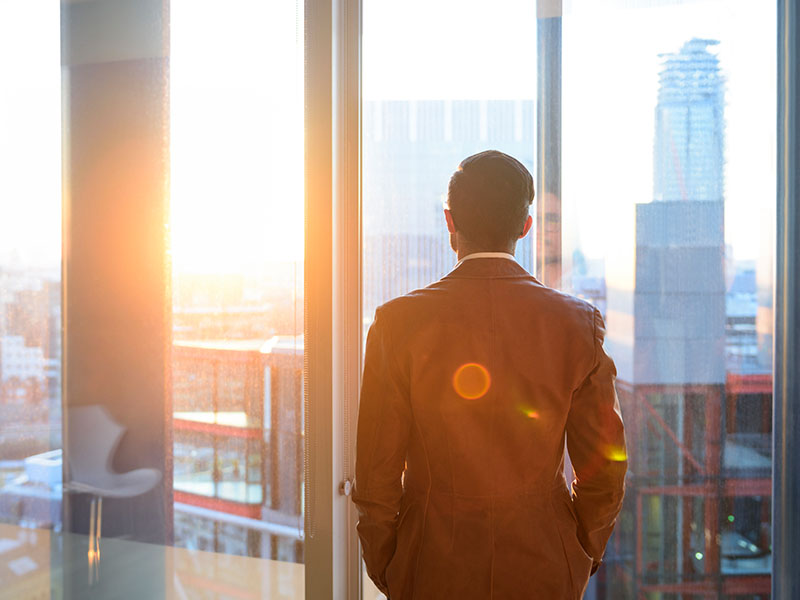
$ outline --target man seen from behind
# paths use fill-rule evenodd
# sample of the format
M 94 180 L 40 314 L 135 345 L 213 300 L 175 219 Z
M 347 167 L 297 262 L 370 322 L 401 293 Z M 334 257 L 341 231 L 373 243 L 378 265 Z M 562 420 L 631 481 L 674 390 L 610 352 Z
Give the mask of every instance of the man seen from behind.
M 368 574 L 390 600 L 579 599 L 600 562 L 622 504 L 627 463 L 624 429 L 614 385 L 616 370 L 603 348 L 604 324 L 599 311 L 588 303 L 542 285 L 514 260 L 515 245 L 531 228 L 530 206 L 534 195 L 532 176 L 520 162 L 498 151 L 485 151 L 463 160 L 449 182 L 445 219 L 458 263 L 444 279 L 379 306 L 368 335 L 358 421 L 355 498 L 360 514 L 358 529 Z M 570 490 L 564 475 L 565 439 L 575 474 Z

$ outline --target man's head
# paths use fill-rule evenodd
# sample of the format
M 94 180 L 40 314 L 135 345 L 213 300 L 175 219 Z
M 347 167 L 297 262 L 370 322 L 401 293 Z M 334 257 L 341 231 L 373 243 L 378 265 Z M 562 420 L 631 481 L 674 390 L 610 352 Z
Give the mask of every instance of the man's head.
M 513 251 L 516 241 L 527 233 L 533 223 L 528 211 L 534 196 L 533 180 L 530 173 L 519 161 L 508 155 L 495 150 L 488 150 L 465 158 L 450 179 L 445 212 L 453 248 L 461 256 L 468 247 L 470 252 L 485 251 Z

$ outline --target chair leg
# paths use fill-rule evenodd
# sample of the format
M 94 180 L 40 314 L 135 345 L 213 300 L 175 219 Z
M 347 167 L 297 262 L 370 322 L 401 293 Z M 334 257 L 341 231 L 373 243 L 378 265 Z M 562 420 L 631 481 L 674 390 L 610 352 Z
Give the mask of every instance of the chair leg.
M 95 570 L 97 556 L 96 549 L 96 531 L 97 501 L 97 497 L 92 497 L 90 505 L 89 539 L 89 547 L 87 555 L 88 563 L 88 583 L 90 586 L 94 584 L 96 568 Z
M 95 540 L 96 562 L 96 572 L 97 580 L 99 580 L 100 549 L 100 543 L 102 523 L 103 498 L 101 495 L 98 499 L 97 515 L 95 532 L 96 536 Z

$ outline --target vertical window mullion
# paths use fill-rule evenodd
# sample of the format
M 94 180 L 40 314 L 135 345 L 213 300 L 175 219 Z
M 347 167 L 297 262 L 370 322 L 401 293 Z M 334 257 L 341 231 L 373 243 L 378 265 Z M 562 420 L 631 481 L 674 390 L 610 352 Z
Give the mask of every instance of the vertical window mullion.
M 775 289 L 773 420 L 773 562 L 772 597 L 778 600 L 793 598 L 800 596 L 800 579 L 796 567 L 800 558 L 800 520 L 797 509 L 800 504 L 800 471 L 798 461 L 800 446 L 800 382 L 797 371 L 800 354 L 800 280 L 797 273 L 800 236 L 800 178 L 797 174 L 799 133 L 797 84 L 800 73 L 800 48 L 797 43 L 800 14 L 796 3 L 789 0 L 778 0 L 778 28 L 777 219 Z
M 353 476 L 355 424 L 360 371 L 361 339 L 360 312 L 360 0 L 306 0 L 305 28 L 306 210 L 306 404 L 307 443 L 306 456 L 306 596 L 316 598 L 355 598 L 360 594 L 357 541 L 355 535 L 355 514 L 347 494 Z
M 333 77 L 334 151 L 333 155 L 334 247 L 333 401 L 334 411 L 333 457 L 337 488 L 334 492 L 335 513 L 333 526 L 336 563 L 334 582 L 334 597 L 361 598 L 359 545 L 356 533 L 357 512 L 348 497 L 354 478 L 355 456 L 355 438 L 362 352 L 361 299 L 361 161 L 361 0 L 336 0 L 334 7 L 334 73 Z

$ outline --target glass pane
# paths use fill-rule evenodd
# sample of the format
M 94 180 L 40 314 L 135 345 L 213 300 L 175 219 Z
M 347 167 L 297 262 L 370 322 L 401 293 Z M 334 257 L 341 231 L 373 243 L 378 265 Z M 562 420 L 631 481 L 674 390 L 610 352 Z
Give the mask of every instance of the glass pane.
M 61 117 L 60 20 L 58 3 L 0 1 L 0 154 L 0 597 L 17 598 L 46 595 L 51 558 L 50 533 L 62 530 L 62 453 L 61 198 Z M 27 541 L 38 538 L 33 548 Z M 33 583 L 44 579 L 44 585 Z
M 455 255 L 450 248 L 442 210 L 449 176 L 464 157 L 487 148 L 495 148 L 515 156 L 533 172 L 534 162 L 536 21 L 534 3 L 508 0 L 493 4 L 490 11 L 480 2 L 437 2 L 435 6 L 415 0 L 398 11 L 385 3 L 365 0 L 363 23 L 363 278 L 363 313 L 366 332 L 377 306 L 392 298 L 428 284 L 446 274 L 455 263 Z M 533 263 L 532 235 L 525 237 L 517 246 L 517 259 L 530 270 Z M 492 33 L 491 45 L 473 43 L 488 32 Z M 410 46 L 405 42 L 410 35 L 417 41 Z
M 618 367 L 617 385 L 626 424 L 630 465 L 625 505 L 594 586 L 600 598 L 768 597 L 770 588 L 771 358 L 769 353 L 775 184 L 775 62 L 776 28 L 774 7 L 741 1 L 641 2 L 630 3 L 575 1 L 563 18 L 562 287 L 595 303 L 606 316 L 608 350 Z
M 435 281 L 452 269 L 457 259 L 450 247 L 443 211 L 449 177 L 463 158 L 490 147 L 513 155 L 533 173 L 535 160 L 536 28 L 535 2 L 504 0 L 492 3 L 453 1 L 430 3 L 415 0 L 403 4 L 402 10 L 383 2 L 363 1 L 363 321 L 365 334 L 380 303 Z M 519 241 L 515 257 L 526 269 L 533 270 L 533 235 Z M 383 598 L 364 571 L 362 578 L 365 599 Z
M 219 3 L 174 0 L 171 5 L 171 69 L 170 73 L 173 330 L 172 371 L 174 442 L 175 546 L 299 563 L 303 563 L 303 462 L 302 398 L 303 338 L 302 23 L 297 14 L 303 4 L 236 0 L 221 9 Z
M 544 282 L 596 304 L 607 322 L 606 348 L 618 366 L 617 387 L 627 428 L 630 468 L 626 500 L 599 573 L 590 579 L 590 593 L 599 598 L 769 597 L 770 582 L 771 309 L 775 181 L 775 13 L 767 6 L 707 0 L 615 2 L 569 2 L 545 53 L 563 61 L 555 73 L 561 129 L 554 138 L 561 158 L 556 188 L 536 187 Z M 424 23 L 365 1 L 363 61 L 364 331 L 382 302 L 438 279 L 454 265 L 440 211 L 449 176 L 462 158 L 493 147 L 518 157 L 534 174 L 536 71 L 535 3 L 499 5 L 505 28 L 495 27 L 493 11 L 478 13 L 470 4 L 425 11 Z M 517 261 L 532 271 L 534 251 L 524 239 L 517 247 Z M 417 42 L 407 53 L 392 52 L 411 31 Z M 365 574 L 365 599 L 378 594 Z
M 193 0 L 118 2 L 57 2 L 0 0 L 0 333 L 0 598 L 107 598 L 304 597 L 302 364 L 303 360 L 303 3 L 236 0 L 224 4 Z
M 0 2 L 0 72 L 4 73 L 0 85 L 0 522 L 34 528 L 61 530 L 61 445 L 61 84 L 58 3 L 4 2 Z M 13 572 L 2 576 L 3 586 L 17 584 Z M 11 548 L 15 561 L 25 554 Z

